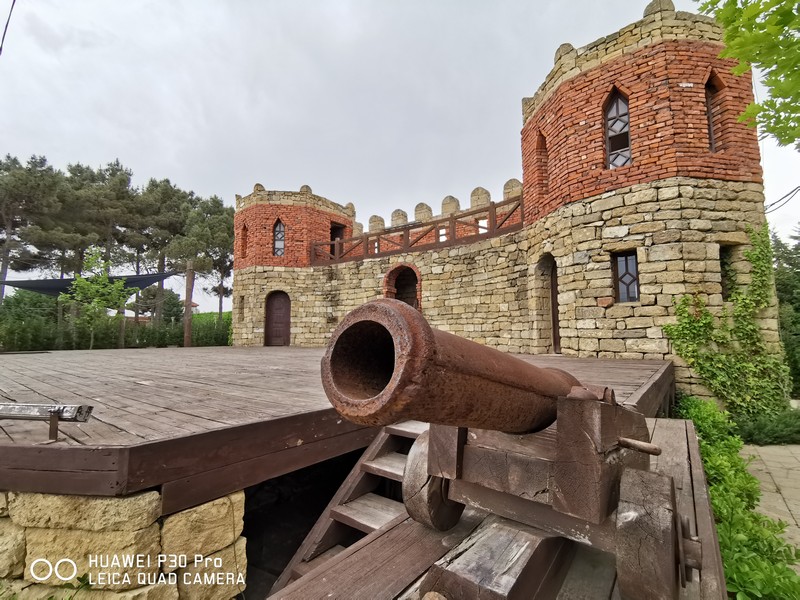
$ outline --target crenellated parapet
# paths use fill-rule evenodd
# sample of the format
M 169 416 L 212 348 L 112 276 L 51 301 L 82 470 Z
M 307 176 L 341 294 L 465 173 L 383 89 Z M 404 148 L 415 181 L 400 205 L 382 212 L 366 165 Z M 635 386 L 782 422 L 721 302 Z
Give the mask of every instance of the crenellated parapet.
M 523 124 L 527 121 L 535 110 L 564 82 L 582 73 L 600 66 L 605 63 L 648 46 L 671 40 L 692 40 L 723 43 L 723 29 L 712 17 L 681 11 L 676 11 L 671 0 L 654 0 L 645 8 L 643 19 L 631 24 L 612 34 L 599 39 L 578 49 L 567 43 L 561 45 L 556 51 L 553 68 L 533 96 L 522 100 Z
M 469 208 L 462 208 L 459 199 L 451 195 L 445 196 L 440 203 L 440 210 L 437 215 L 429 204 L 421 202 L 414 207 L 414 221 L 409 221 L 407 212 L 398 208 L 391 213 L 390 228 L 401 227 L 405 225 L 417 225 L 431 222 L 447 217 L 458 217 L 466 213 L 489 206 L 492 201 L 491 193 L 483 187 L 476 187 L 470 194 Z M 523 189 L 522 184 L 518 179 L 512 178 L 507 181 L 503 187 L 502 201 L 506 201 L 521 198 Z M 387 229 L 384 218 L 378 215 L 372 215 L 369 220 L 369 232 L 378 232 Z
M 343 206 L 324 197 L 314 194 L 310 186 L 304 184 L 298 192 L 266 190 L 262 184 L 256 182 L 252 193 L 244 197 L 236 195 L 236 211 L 243 211 L 252 206 L 262 204 L 304 207 L 325 211 L 350 220 L 355 219 L 355 207 L 351 202 Z

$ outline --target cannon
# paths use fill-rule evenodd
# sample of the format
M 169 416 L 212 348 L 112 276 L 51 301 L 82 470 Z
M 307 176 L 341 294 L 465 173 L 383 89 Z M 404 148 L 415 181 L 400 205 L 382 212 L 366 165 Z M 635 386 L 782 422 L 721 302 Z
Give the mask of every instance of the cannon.
M 540 368 L 508 354 L 431 327 L 416 309 L 398 300 L 382 299 L 366 303 L 348 314 L 333 333 L 321 363 L 323 388 L 335 409 L 348 420 L 367 425 L 388 425 L 407 418 L 431 423 L 429 431 L 418 438 L 409 452 L 402 488 L 407 511 L 413 519 L 437 530 L 448 530 L 457 524 L 467 504 L 556 536 L 614 554 L 621 598 L 678 599 L 682 586 L 702 564 L 701 541 L 688 535 L 687 520 L 678 513 L 673 478 L 649 469 L 649 455 L 658 455 L 661 449 L 651 444 L 644 414 L 617 403 L 612 389 L 580 382 L 573 375 L 558 369 Z

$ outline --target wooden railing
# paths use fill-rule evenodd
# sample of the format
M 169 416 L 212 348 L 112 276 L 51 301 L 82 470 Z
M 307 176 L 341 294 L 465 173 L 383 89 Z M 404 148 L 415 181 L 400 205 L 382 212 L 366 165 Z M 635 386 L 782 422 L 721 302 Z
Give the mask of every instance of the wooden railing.
M 491 203 L 486 206 L 435 220 L 423 222 L 413 222 L 406 225 L 394 227 L 352 238 L 312 243 L 310 249 L 310 265 L 320 265 L 373 258 L 406 252 L 427 250 L 468 243 L 521 229 L 523 224 L 522 199 L 519 197 L 498 203 Z

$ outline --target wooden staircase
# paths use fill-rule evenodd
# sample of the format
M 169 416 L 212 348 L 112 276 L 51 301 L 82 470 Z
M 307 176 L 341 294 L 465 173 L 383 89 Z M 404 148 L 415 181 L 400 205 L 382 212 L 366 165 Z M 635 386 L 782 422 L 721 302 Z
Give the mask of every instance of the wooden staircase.
M 356 464 L 303 542 L 298 550 L 271 589 L 271 594 L 275 594 L 289 584 L 335 556 L 356 541 L 381 528 L 394 525 L 408 517 L 403 503 L 401 488 L 408 451 L 416 438 L 428 428 L 428 424 L 417 421 L 405 421 L 384 427 Z

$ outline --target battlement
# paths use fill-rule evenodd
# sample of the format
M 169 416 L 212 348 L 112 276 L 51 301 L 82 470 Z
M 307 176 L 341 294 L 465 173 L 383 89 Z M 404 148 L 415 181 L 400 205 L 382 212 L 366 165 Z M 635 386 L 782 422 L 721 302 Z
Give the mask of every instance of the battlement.
M 482 187 L 477 187 L 470 193 L 470 203 L 469 208 L 462 209 L 459 200 L 450 194 L 441 201 L 441 209 L 439 214 L 434 215 L 432 207 L 425 203 L 418 203 L 415 207 L 413 220 L 409 222 L 407 212 L 401 209 L 396 209 L 391 213 L 390 228 L 424 224 L 454 216 L 458 217 L 464 214 L 487 206 L 492 202 L 490 192 Z M 514 200 L 522 196 L 522 183 L 516 179 L 510 179 L 504 184 L 502 201 Z M 368 221 L 368 233 L 374 233 L 387 230 L 385 219 L 378 215 L 372 215 Z M 355 223 L 354 231 L 361 227 L 363 233 L 363 226 L 359 223 Z
M 355 206 L 351 203 L 341 205 L 313 193 L 311 187 L 303 184 L 298 192 L 266 190 L 262 184 L 256 183 L 251 194 L 243 197 L 237 194 L 235 205 L 237 212 L 259 204 L 309 207 L 335 214 L 350 220 L 355 219 Z
M 556 51 L 553 68 L 533 96 L 522 99 L 523 124 L 527 123 L 531 116 L 562 83 L 582 73 L 595 68 L 605 63 L 642 48 L 669 40 L 692 40 L 723 43 L 723 29 L 712 17 L 681 11 L 675 11 L 673 3 L 669 0 L 653 0 L 645 9 L 642 19 L 576 50 L 570 43 L 562 44 Z

